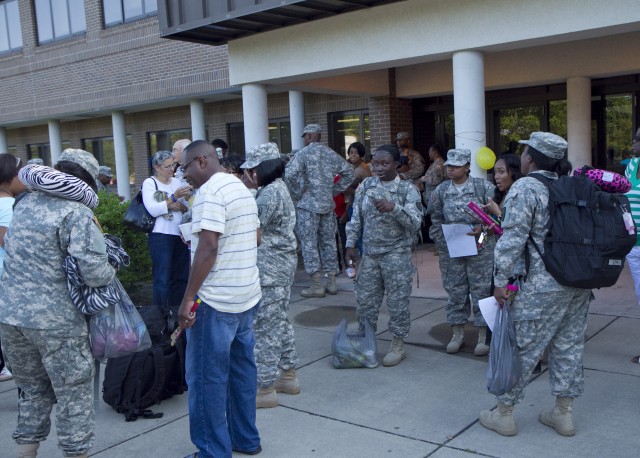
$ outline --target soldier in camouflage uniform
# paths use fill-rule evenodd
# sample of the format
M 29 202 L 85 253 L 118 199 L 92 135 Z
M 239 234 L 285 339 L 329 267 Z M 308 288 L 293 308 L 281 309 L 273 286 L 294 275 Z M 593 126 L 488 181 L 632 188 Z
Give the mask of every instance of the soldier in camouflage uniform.
M 337 226 L 333 210 L 335 206 L 332 196 L 345 190 L 355 180 L 355 174 L 350 164 L 331 149 L 319 142 L 321 138 L 321 127 L 317 124 L 309 124 L 304 128 L 303 137 L 306 146 L 295 154 L 286 167 L 285 180 L 297 209 L 297 234 L 300 239 L 305 270 L 312 278 L 312 284 L 310 288 L 301 292 L 302 297 L 325 297 L 325 288 L 321 284 L 321 268 L 329 275 L 326 291 L 330 294 L 337 294 L 335 279 L 338 268 L 336 237 Z M 341 177 L 335 184 L 334 181 L 337 174 Z
M 366 319 L 376 330 L 379 309 L 386 291 L 390 316 L 389 329 L 393 337 L 390 350 L 383 360 L 383 366 L 397 365 L 406 356 L 402 342 L 409 332 L 410 325 L 409 302 L 415 269 L 411 262 L 411 249 L 422 220 L 422 206 L 419 192 L 411 182 L 399 180 L 396 169 L 400 161 L 400 151 L 393 145 L 383 145 L 373 155 L 371 166 L 374 176 L 365 179 L 358 188 L 355 195 L 352 218 L 347 224 L 346 263 L 354 258 L 354 249 L 362 233 L 363 241 L 363 255 L 356 280 L 357 319 L 362 330 Z
M 478 255 L 450 258 L 447 246 L 442 230 L 442 224 L 462 224 L 474 226 L 470 234 L 478 236 L 487 229 L 480 225 L 478 219 L 468 213 L 468 203 L 472 201 L 482 207 L 494 194 L 494 186 L 485 179 L 469 177 L 469 166 L 472 153 L 466 149 L 451 149 L 447 154 L 448 159 L 445 163 L 449 180 L 442 182 L 431 194 L 428 210 L 432 224 L 429 234 L 439 250 L 439 262 L 443 285 L 448 294 L 447 313 L 447 321 L 453 328 L 453 336 L 447 347 L 447 353 L 457 353 L 464 340 L 464 326 L 470 316 L 472 307 L 474 316 L 474 325 L 479 328 L 479 338 L 473 353 L 478 356 L 485 355 L 490 351 L 486 341 L 486 324 L 479 310 L 478 301 L 490 295 L 493 264 L 493 249 L 495 245 L 495 237 L 485 232 L 483 244 L 478 250 Z
M 284 162 L 281 158 L 277 145 L 273 143 L 267 143 L 248 149 L 247 160 L 241 166 L 258 185 L 256 200 L 260 222 L 261 235 L 257 259 L 262 291 L 262 300 L 254 319 L 255 348 L 254 352 L 257 369 L 258 392 L 256 402 L 258 409 L 278 406 L 276 391 L 291 394 L 298 394 L 300 390 L 295 370 L 298 358 L 295 346 L 294 329 L 288 317 L 290 294 L 297 262 L 296 241 L 293 231 L 296 219 L 294 206 L 286 186 L 281 178 L 284 172 Z
M 103 235 L 95 222 L 92 210 L 81 203 L 54 196 L 45 192 L 31 192 L 15 208 L 12 224 L 5 238 L 5 268 L 0 285 L 0 334 L 4 350 L 17 384 L 20 388 L 18 424 L 13 436 L 18 445 L 20 456 L 35 456 L 40 442 L 46 439 L 50 431 L 50 416 L 53 405 L 57 403 L 56 424 L 59 445 L 65 456 L 86 456 L 94 441 L 94 410 L 92 378 L 94 374 L 94 363 L 89 344 L 87 320 L 74 306 L 69 296 L 63 264 L 64 258 L 69 254 L 77 260 L 85 282 L 91 286 L 103 286 L 112 281 L 116 271 L 109 265 Z M 81 150 L 64 150 L 59 164 L 69 161 L 77 163 L 90 174 L 94 191 L 99 165 L 91 154 Z M 67 167 L 63 171 L 74 172 Z
M 506 298 L 505 288 L 518 262 L 523 264 L 526 250 L 530 258 L 527 276 L 521 280 L 520 289 L 513 304 L 513 316 L 523 374 L 514 387 L 502 396 L 498 396 L 498 408 L 494 411 L 482 411 L 479 422 L 485 427 L 508 437 L 518 432 L 512 415 L 513 406 L 523 397 L 523 392 L 530 379 L 533 369 L 542 356 L 545 348 L 549 348 L 549 369 L 552 394 L 557 396 L 555 407 L 540 414 L 539 420 L 544 424 L 553 428 L 561 435 L 570 436 L 576 433 L 571 410 L 573 398 L 583 393 L 584 383 L 582 363 L 588 306 L 593 296 L 590 290 L 562 286 L 546 271 L 543 261 L 530 241 L 529 236 L 543 250 L 549 216 L 548 200 L 549 194 L 547 186 L 534 178 L 525 176 L 514 183 L 506 196 L 502 226 L 504 231 L 495 248 L 495 297 L 502 304 Z M 528 141 L 520 141 L 527 145 L 521 157 L 521 169 L 524 174 L 538 174 L 555 179 L 559 176 L 555 171 L 565 160 L 567 144 L 563 138 L 547 132 L 534 132 Z
M 411 148 L 411 135 L 407 132 L 399 132 L 396 136 L 396 143 L 407 163 L 403 165 L 401 165 L 398 171 L 401 179 L 405 179 L 413 181 L 419 179 L 424 174 L 425 168 L 425 162 L 420 153 Z

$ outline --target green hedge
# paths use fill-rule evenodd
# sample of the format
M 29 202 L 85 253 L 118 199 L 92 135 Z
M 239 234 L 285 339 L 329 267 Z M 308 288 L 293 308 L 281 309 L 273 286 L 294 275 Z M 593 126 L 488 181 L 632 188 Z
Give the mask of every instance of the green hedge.
M 122 268 L 117 275 L 123 285 L 128 291 L 137 286 L 150 282 L 152 277 L 151 268 L 151 259 L 148 247 L 147 235 L 142 232 L 132 230 L 123 225 L 122 220 L 130 202 L 121 203 L 116 194 L 99 191 L 99 206 L 93 211 L 105 232 L 118 237 L 122 240 L 123 247 L 131 258 L 130 266 Z

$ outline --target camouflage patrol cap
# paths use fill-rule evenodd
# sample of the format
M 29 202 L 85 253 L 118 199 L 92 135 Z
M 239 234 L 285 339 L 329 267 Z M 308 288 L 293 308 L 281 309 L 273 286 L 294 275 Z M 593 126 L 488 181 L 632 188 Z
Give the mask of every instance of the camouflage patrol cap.
M 262 162 L 266 160 L 281 158 L 279 150 L 275 143 L 266 143 L 249 148 L 246 154 L 246 161 L 239 167 L 243 169 L 252 169 L 258 166 Z
M 398 132 L 396 136 L 396 140 L 409 139 L 411 138 L 409 133 L 404 131 L 402 132 Z
M 310 133 L 320 133 L 322 129 L 320 125 L 318 124 L 309 124 L 305 126 L 303 130 L 302 136 L 303 138 L 305 134 Z
M 450 149 L 447 153 L 447 160 L 443 165 L 459 166 L 463 166 L 471 162 L 471 151 L 467 149 Z
M 32 158 L 27 161 L 27 164 L 31 164 L 44 165 L 44 162 L 42 158 Z
M 70 161 L 78 164 L 88 172 L 95 181 L 97 179 L 99 168 L 99 163 L 92 154 L 84 150 L 68 148 L 63 151 L 58 160 L 58 162 L 63 161 Z
M 567 143 L 565 139 L 557 135 L 547 132 L 533 132 L 530 136 L 529 140 L 520 140 L 519 143 L 528 145 L 538 151 L 542 154 L 552 159 L 558 160 L 563 158 L 567 150 Z
M 112 170 L 110 167 L 106 166 L 100 166 L 99 169 L 99 175 L 103 175 L 109 178 L 112 178 Z

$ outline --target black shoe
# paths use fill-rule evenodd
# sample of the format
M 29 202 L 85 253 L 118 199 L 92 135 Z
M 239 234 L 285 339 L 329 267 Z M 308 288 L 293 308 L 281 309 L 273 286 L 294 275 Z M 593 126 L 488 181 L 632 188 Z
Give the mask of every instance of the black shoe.
M 250 451 L 245 451 L 236 449 L 232 449 L 232 451 L 238 453 L 248 455 L 255 455 L 259 454 L 262 450 L 261 446 L 258 446 L 258 448 L 254 450 Z

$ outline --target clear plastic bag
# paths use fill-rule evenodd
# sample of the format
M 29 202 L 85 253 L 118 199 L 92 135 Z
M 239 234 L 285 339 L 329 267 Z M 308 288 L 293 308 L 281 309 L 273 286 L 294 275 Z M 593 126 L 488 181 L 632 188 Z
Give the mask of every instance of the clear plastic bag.
M 521 375 L 521 365 L 510 304 L 506 302 L 503 307 L 499 309 L 496 316 L 490 348 L 489 361 L 487 372 L 487 388 L 489 392 L 497 396 L 503 395 L 515 386 Z
M 349 334 L 346 319 L 342 319 L 335 331 L 332 344 L 333 366 L 338 369 L 347 368 L 376 368 L 379 364 L 377 357 L 377 343 L 374 331 L 369 323 L 365 321 L 365 328 L 364 333 Z
M 110 358 L 115 358 L 151 348 L 152 343 L 144 322 L 120 282 L 116 278 L 115 283 L 121 301 L 91 316 L 89 323 L 89 332 L 93 357 L 102 361 Z

